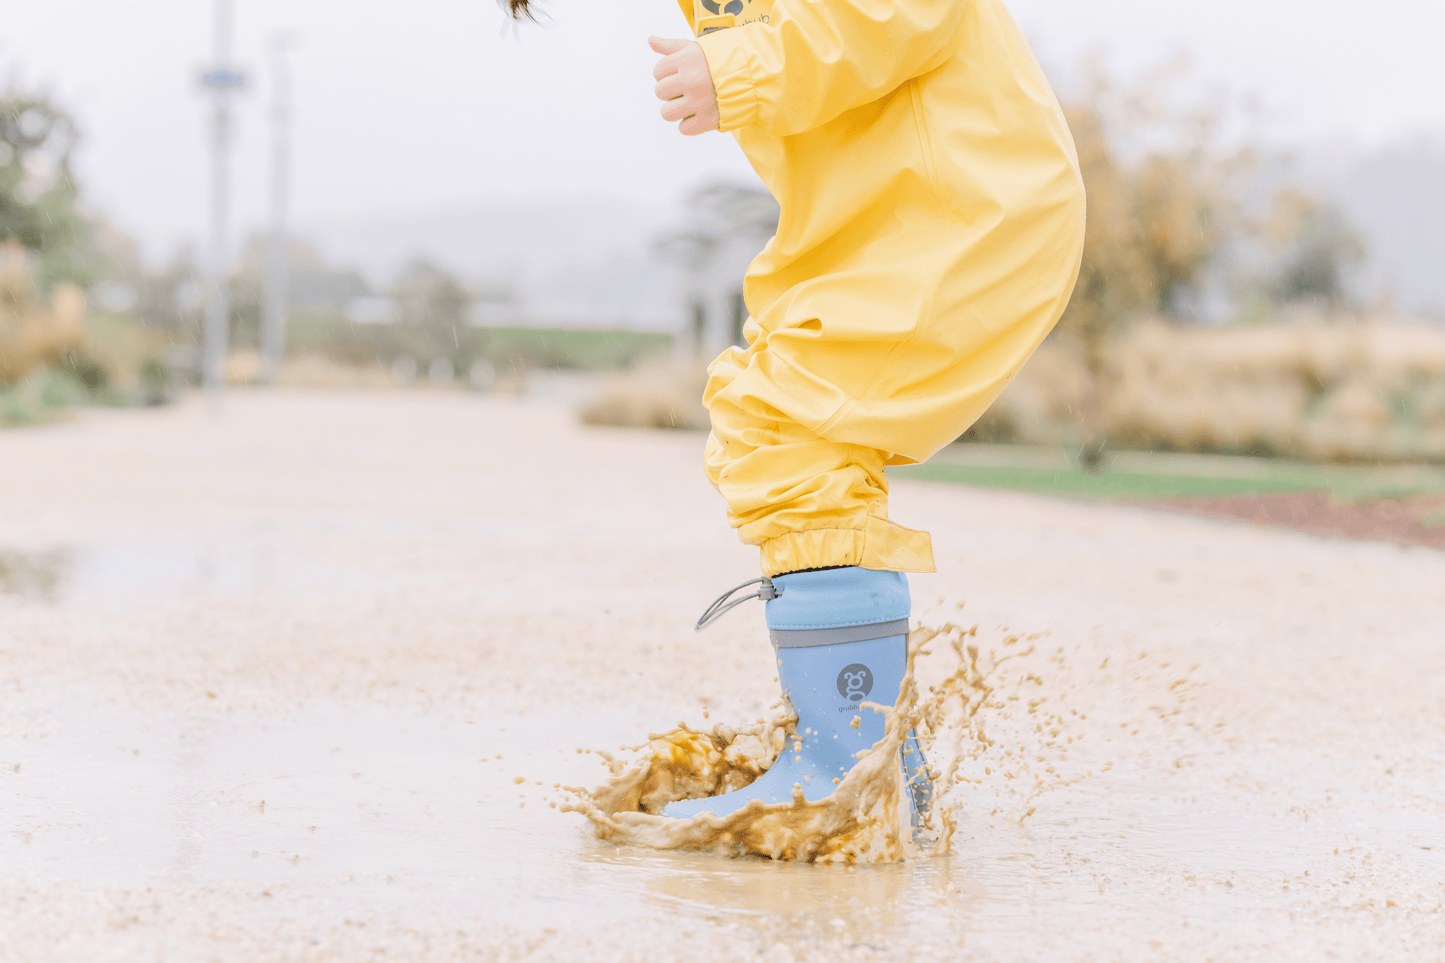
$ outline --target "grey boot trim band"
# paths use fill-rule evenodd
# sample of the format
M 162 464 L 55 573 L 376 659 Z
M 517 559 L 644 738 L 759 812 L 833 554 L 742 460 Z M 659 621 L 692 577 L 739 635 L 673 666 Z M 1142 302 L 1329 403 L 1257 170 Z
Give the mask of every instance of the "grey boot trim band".
M 844 626 L 814 629 L 786 630 L 769 630 L 773 644 L 780 648 L 820 646 L 865 641 L 901 635 L 906 637 L 909 631 L 907 618 L 892 621 L 865 625 Z

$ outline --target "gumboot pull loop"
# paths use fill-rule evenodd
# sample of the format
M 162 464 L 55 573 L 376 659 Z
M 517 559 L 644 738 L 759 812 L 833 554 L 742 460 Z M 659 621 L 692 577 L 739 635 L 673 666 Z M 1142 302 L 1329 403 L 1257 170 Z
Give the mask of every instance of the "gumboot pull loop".
M 695 625 L 695 631 L 700 631 L 734 607 L 755 598 L 770 601 L 778 597 L 782 591 L 769 577 L 763 577 L 743 583 L 724 593 L 707 608 Z M 738 592 L 753 585 L 761 586 L 753 594 L 733 597 Z

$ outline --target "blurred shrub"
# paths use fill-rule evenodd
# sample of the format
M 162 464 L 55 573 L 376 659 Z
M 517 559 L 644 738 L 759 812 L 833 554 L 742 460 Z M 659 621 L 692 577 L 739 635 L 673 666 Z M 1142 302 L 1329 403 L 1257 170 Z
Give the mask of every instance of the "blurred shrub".
M 1112 447 L 1268 455 L 1332 461 L 1445 461 L 1445 330 L 1429 326 L 1385 323 L 1345 325 L 1317 319 L 1288 324 L 1222 328 L 1182 327 L 1158 320 L 1139 323 L 1110 341 L 1101 354 L 1109 389 L 1099 412 L 1098 426 Z M 1084 443 L 1074 412 L 1089 399 L 1086 366 L 1077 346 L 1057 341 L 1046 344 L 965 438 L 982 441 L 1078 445 Z
M 93 312 L 86 317 L 84 345 L 74 360 L 88 371 L 83 379 L 92 392 L 93 402 L 115 405 L 160 405 L 172 400 L 173 380 L 168 350 L 170 342 L 163 332 L 138 324 L 133 317 Z
M 339 362 L 325 355 L 304 351 L 298 352 L 292 351 L 278 373 L 275 384 L 285 387 L 336 389 L 368 389 L 397 387 L 397 383 L 389 366 L 380 363 L 358 364 Z M 253 349 L 238 349 L 229 354 L 225 368 L 225 377 L 229 384 L 244 386 L 258 384 L 262 377 L 263 363 L 260 352 Z
M 47 364 L 58 366 L 82 350 L 84 341 L 83 320 L 85 312 L 85 299 L 78 289 L 70 285 L 57 286 L 47 303 L 36 289 L 32 276 L 29 253 L 14 239 L 0 245 L 0 385 L 19 382 L 38 366 Z
M 599 396 L 581 411 L 581 420 L 587 424 L 625 427 L 702 430 L 708 427 L 708 415 L 701 402 L 707 374 L 695 365 L 686 364 L 670 359 L 656 359 L 641 365 L 624 375 L 612 375 L 606 381 Z
M 471 297 L 462 283 L 437 266 L 425 261 L 413 261 L 402 273 L 390 292 L 400 311 L 400 324 L 414 329 L 436 346 L 444 348 L 449 340 L 454 348 L 460 350 L 460 334 L 466 325 L 465 316 Z
M 68 409 L 89 400 L 89 393 L 83 382 L 47 365 L 34 369 L 20 381 L 0 388 L 0 427 L 20 427 L 46 423 L 58 417 Z
M 674 339 L 668 333 L 601 329 L 558 329 L 514 327 L 473 328 L 485 355 L 497 365 L 517 365 L 534 368 L 555 368 L 590 371 L 628 369 L 640 362 L 657 359 L 670 351 Z
M 357 367 L 388 367 L 399 360 L 410 359 L 417 371 L 425 373 L 435 359 L 447 359 L 458 378 L 464 378 L 482 361 L 504 380 L 530 369 L 559 369 L 600 372 L 629 368 L 639 362 L 667 355 L 673 342 L 670 334 L 603 329 L 571 329 L 524 327 L 478 327 L 433 319 L 431 323 L 358 324 L 340 316 L 297 312 L 289 324 L 289 344 L 292 354 L 324 357 L 335 363 Z
M 0 423 L 15 425 L 41 422 L 76 404 L 158 404 L 169 398 L 170 378 L 165 358 L 165 342 L 158 332 L 146 330 L 128 319 L 88 312 L 85 295 L 73 285 L 57 284 L 47 300 L 41 298 L 33 279 L 29 253 L 13 240 L 0 247 Z

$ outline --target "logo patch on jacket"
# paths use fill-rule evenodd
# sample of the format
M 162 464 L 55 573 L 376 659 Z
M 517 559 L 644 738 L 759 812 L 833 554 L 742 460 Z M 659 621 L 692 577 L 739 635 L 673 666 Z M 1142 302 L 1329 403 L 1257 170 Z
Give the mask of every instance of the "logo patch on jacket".
M 736 18 L 738 24 L 760 21 L 765 23 L 770 21 L 771 0 L 697 0 L 699 9 L 712 16 L 730 15 Z

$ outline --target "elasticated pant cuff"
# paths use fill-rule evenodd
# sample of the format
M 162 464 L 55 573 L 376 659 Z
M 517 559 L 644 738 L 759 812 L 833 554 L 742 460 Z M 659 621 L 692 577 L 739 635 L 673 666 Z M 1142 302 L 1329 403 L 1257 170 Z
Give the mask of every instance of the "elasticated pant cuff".
M 930 535 L 925 532 L 909 529 L 877 516 L 868 516 L 863 529 L 825 528 L 786 533 L 761 544 L 761 564 L 763 573 L 769 577 L 802 570 L 840 566 L 857 566 L 873 570 L 920 573 L 935 572 Z

